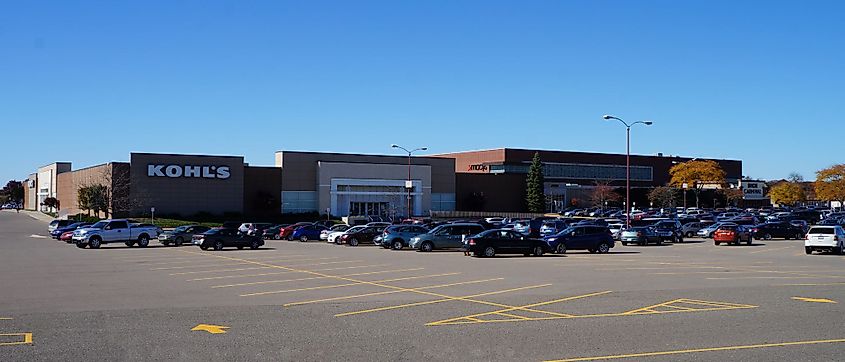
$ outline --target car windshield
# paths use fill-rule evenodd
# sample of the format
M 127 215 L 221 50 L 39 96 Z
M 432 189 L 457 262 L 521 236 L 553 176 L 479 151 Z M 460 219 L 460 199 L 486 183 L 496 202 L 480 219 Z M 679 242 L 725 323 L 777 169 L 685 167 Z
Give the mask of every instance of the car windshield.
M 100 221 L 90 226 L 89 227 L 89 228 L 96 229 L 101 229 L 105 227 L 108 223 L 104 221 Z
M 365 229 L 367 227 L 365 226 L 356 226 L 351 228 L 345 231 L 348 233 L 354 233 Z
M 569 234 L 570 234 L 575 231 L 575 228 L 571 227 L 568 227 L 556 234 L 558 236 Z
M 190 227 L 188 226 L 179 226 L 174 229 L 174 232 L 179 233 L 184 232 Z

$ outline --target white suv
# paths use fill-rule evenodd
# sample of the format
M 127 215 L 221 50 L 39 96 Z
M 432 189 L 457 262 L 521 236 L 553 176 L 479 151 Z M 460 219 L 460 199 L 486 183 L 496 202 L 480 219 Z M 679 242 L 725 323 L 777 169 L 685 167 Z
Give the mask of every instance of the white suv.
M 812 226 L 805 237 L 805 248 L 806 254 L 810 254 L 814 251 L 831 251 L 834 253 L 841 255 L 843 252 L 843 243 L 845 243 L 845 230 L 840 226 Z

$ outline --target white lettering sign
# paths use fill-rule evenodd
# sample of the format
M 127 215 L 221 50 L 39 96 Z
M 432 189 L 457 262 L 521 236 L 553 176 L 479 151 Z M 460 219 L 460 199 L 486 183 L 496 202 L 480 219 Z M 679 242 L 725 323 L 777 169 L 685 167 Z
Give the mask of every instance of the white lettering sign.
M 231 175 L 229 166 L 208 166 L 186 165 L 161 165 L 149 164 L 147 175 L 150 177 L 159 177 L 180 178 L 180 177 L 191 178 L 228 179 Z
M 764 186 L 764 182 L 754 181 L 741 181 L 741 188 L 743 192 L 745 200 L 757 200 L 766 199 L 763 191 Z

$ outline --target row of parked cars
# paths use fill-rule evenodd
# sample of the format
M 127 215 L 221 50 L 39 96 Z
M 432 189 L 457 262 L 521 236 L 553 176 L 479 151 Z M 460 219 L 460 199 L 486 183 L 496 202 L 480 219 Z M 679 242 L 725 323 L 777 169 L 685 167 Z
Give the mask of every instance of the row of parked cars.
M 172 230 L 164 231 L 151 225 L 140 224 L 129 220 L 105 220 L 92 224 L 57 220 L 50 224 L 50 232 L 53 237 L 85 247 L 97 248 L 101 245 L 112 242 L 122 242 L 128 245 L 146 246 L 151 238 L 156 238 L 164 245 L 180 246 L 186 244 L 196 245 L 204 250 L 230 247 L 258 249 L 266 239 L 299 241 L 324 240 L 330 243 L 352 246 L 372 244 L 395 250 L 408 248 L 424 252 L 442 249 L 461 249 L 482 257 L 502 253 L 540 254 L 549 252 L 564 253 L 568 250 L 587 250 L 594 253 L 608 253 L 618 241 L 623 245 L 644 245 L 668 242 L 680 243 L 693 236 L 712 238 L 715 244 L 751 244 L 754 239 L 804 239 L 809 253 L 817 250 L 842 251 L 845 237 L 839 237 L 842 226 L 830 221 L 844 218 L 834 212 L 820 213 L 826 217 L 812 227 L 804 220 L 782 211 L 765 215 L 749 211 L 684 210 L 684 214 L 674 214 L 671 218 L 663 215 L 664 210 L 643 210 L 647 216 L 631 220 L 631 228 L 625 227 L 625 221 L 616 218 L 544 217 L 529 219 L 490 218 L 479 220 L 443 221 L 423 220 L 407 220 L 400 224 L 385 222 L 373 222 L 363 225 L 351 226 L 328 220 L 275 225 L 268 223 L 224 223 L 222 227 L 214 228 L 198 225 L 184 225 Z

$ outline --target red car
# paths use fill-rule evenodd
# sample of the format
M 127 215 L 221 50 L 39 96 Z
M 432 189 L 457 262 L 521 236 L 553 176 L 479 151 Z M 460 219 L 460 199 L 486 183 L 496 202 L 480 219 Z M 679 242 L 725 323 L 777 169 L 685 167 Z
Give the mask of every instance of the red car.
M 60 235 L 59 240 L 64 241 L 67 243 L 71 243 L 72 241 L 73 231 L 68 231 L 66 232 L 65 232 Z
M 292 241 L 292 237 L 293 231 L 300 227 L 314 224 L 311 222 L 298 222 L 300 223 L 293 224 L 280 229 L 279 234 L 281 239 Z
M 739 245 L 741 242 L 745 241 L 748 245 L 752 245 L 752 237 L 751 232 L 742 225 L 728 224 L 720 227 L 713 233 L 713 237 L 715 245 L 719 245 L 723 243 Z

